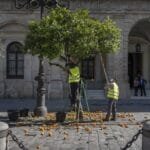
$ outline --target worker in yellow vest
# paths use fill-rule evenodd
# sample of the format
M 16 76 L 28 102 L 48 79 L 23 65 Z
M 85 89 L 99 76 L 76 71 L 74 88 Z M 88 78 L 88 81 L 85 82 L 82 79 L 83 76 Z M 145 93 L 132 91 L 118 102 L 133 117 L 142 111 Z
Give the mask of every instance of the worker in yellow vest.
M 75 107 L 77 100 L 77 93 L 79 89 L 80 77 L 80 70 L 77 64 L 77 60 L 74 58 L 70 58 L 68 66 L 69 66 L 69 75 L 68 80 L 70 87 L 70 98 L 71 108 L 74 109 L 75 109 Z
M 119 88 L 117 84 L 114 79 L 111 79 L 109 85 L 108 83 L 107 92 L 107 96 L 106 94 L 108 101 L 108 108 L 106 116 L 105 121 L 109 121 L 110 119 L 111 112 L 112 112 L 112 116 L 111 120 L 114 120 L 115 122 L 116 118 L 116 104 L 119 98 Z
M 69 98 L 70 96 L 70 101 L 72 109 L 73 110 L 75 110 L 75 106 L 77 101 L 77 93 L 79 89 L 80 77 L 80 70 L 78 66 L 79 60 L 76 58 L 69 56 L 68 59 L 62 56 L 60 57 L 66 62 L 66 66 L 65 67 L 57 63 L 51 63 L 51 62 L 48 64 L 53 65 L 54 65 L 59 67 L 65 71 L 66 73 L 67 71 L 68 76 L 68 80 L 70 87 L 70 93 Z

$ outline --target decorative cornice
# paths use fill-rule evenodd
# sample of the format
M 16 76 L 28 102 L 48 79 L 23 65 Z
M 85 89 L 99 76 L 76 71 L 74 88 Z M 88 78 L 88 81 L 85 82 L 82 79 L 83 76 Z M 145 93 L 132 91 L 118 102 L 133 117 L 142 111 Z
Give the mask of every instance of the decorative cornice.
M 10 25 L 17 24 L 25 28 L 26 29 L 28 29 L 28 26 L 17 20 L 7 20 L 9 21 L 5 21 L 1 23 L 0 24 L 0 29 L 4 28 L 6 26 Z

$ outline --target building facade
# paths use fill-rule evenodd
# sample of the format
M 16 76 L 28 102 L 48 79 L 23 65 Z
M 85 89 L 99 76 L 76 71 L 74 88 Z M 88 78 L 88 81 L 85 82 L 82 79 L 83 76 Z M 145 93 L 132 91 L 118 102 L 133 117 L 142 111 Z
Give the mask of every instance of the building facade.
M 70 10 L 74 10 L 80 8 L 84 8 L 89 9 L 90 15 L 101 20 L 105 19 L 108 16 L 115 21 L 119 28 L 122 30 L 121 35 L 121 49 L 115 54 L 110 54 L 104 57 L 107 72 L 109 77 L 113 77 L 116 78 L 120 87 L 121 94 L 121 98 L 124 99 L 130 98 L 133 94 L 131 90 L 133 86 L 133 81 L 138 72 L 147 80 L 146 90 L 150 91 L 150 57 L 150 1 L 146 0 L 73 0 L 68 0 L 66 3 Z M 28 31 L 28 24 L 30 20 L 35 20 L 40 19 L 40 11 L 23 8 L 24 9 L 16 9 L 13 0 L 1 0 L 0 3 L 0 74 L 0 98 L 32 98 L 36 97 L 37 82 L 33 79 L 38 75 L 39 61 L 36 56 L 32 56 L 28 54 L 22 54 L 19 50 L 24 43 L 25 36 Z M 47 94 L 47 99 L 56 98 L 62 99 L 68 96 L 68 86 L 66 73 L 59 68 L 54 66 L 49 66 L 45 60 L 45 70 Z M 83 61 L 81 67 L 81 71 L 85 78 L 87 84 L 87 89 L 98 90 L 102 90 L 106 81 L 103 72 L 100 61 L 100 56 L 95 56 Z M 56 59 L 56 62 L 63 63 Z

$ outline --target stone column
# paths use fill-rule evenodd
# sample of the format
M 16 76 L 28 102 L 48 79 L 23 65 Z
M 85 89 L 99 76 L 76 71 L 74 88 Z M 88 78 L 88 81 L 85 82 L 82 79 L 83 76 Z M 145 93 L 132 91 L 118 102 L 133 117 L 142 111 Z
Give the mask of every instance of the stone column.
M 6 142 L 6 138 L 8 131 L 8 127 L 9 129 L 8 124 L 4 123 L 5 122 L 0 122 L 0 150 L 6 150 L 6 145 L 7 147 Z
M 149 150 L 150 148 L 150 120 L 148 120 L 144 123 L 143 128 L 142 144 L 142 150 Z

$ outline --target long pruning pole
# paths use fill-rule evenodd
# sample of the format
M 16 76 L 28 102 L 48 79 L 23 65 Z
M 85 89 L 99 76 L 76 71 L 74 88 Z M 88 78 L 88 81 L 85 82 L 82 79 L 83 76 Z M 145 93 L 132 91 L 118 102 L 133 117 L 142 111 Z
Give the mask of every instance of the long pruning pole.
M 107 74 L 104 63 L 103 58 L 101 52 L 100 55 L 100 59 L 104 73 L 105 78 L 107 83 L 109 83 L 108 75 Z

